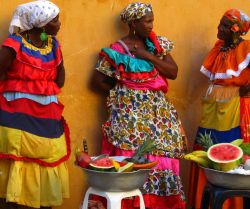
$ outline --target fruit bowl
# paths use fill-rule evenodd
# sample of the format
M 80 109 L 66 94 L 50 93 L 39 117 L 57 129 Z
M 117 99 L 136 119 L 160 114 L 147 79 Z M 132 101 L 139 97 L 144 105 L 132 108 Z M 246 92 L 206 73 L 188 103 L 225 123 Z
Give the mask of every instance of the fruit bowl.
M 84 172 L 86 175 L 87 181 L 89 185 L 91 187 L 106 191 L 115 192 L 129 191 L 132 190 L 142 187 L 145 182 L 148 175 L 150 171 L 150 169 L 142 169 L 130 172 L 126 172 L 122 173 L 115 172 L 99 171 L 92 170 L 85 168 L 80 167 Z M 115 160 L 120 161 L 127 157 L 120 156 L 111 157 Z
M 233 189 L 250 189 L 250 175 L 245 175 L 241 174 L 231 173 L 220 171 L 200 166 L 204 171 L 208 182 L 209 182 L 214 185 L 226 188 Z

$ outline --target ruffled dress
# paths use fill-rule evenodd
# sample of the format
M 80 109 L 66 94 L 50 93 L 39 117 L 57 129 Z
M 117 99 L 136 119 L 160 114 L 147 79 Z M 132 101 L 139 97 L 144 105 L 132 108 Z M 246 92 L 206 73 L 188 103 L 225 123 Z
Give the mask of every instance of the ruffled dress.
M 179 174 L 179 158 L 183 157 L 186 146 L 185 138 L 181 124 L 176 111 L 171 102 L 167 99 L 166 94 L 168 87 L 167 80 L 159 74 L 157 70 L 152 63 L 143 64 L 144 60 L 137 59 L 130 53 L 125 43 L 121 39 L 119 41 L 111 45 L 111 49 L 106 49 L 102 50 L 98 64 L 96 68 L 99 72 L 116 79 L 117 83 L 115 87 L 111 89 L 107 101 L 107 107 L 109 114 L 107 121 L 102 125 L 104 136 L 102 146 L 102 152 L 114 156 L 132 156 L 134 152 L 145 140 L 150 139 L 154 141 L 157 146 L 156 150 L 146 156 L 150 161 L 158 161 L 158 165 L 152 170 L 141 190 L 143 194 L 146 207 L 154 209 L 185 209 L 185 200 L 182 183 Z M 161 58 L 173 48 L 173 44 L 164 37 L 157 36 L 156 38 L 151 40 L 147 39 L 146 43 L 148 51 L 154 54 L 157 44 L 162 50 L 156 54 Z M 132 200 L 127 200 L 122 203 L 122 208 L 133 208 L 139 206 L 139 202 L 136 198 Z M 108 54 L 109 51 L 113 52 Z
M 42 49 L 37 48 L 30 44 L 18 34 L 12 34 L 1 44 L 5 47 L 8 47 L 14 50 L 17 55 L 6 74 L 6 78 L 0 81 L 0 198 L 4 198 L 9 202 L 14 202 L 18 204 L 40 209 L 40 206 L 55 206 L 61 204 L 63 198 L 69 197 L 68 172 L 65 162 L 69 157 L 70 153 L 70 143 L 68 126 L 62 116 L 63 106 L 58 100 L 56 95 L 61 92 L 55 81 L 57 74 L 57 67 L 62 61 L 60 46 L 55 37 L 49 36 L 47 47 Z
M 200 71 L 209 78 L 211 83 L 202 101 L 202 115 L 197 135 L 201 134 L 210 133 L 214 143 L 230 142 L 236 139 L 243 138 L 245 142 L 250 142 L 250 98 L 239 96 L 239 87 L 244 85 L 249 84 L 250 78 L 249 61 L 250 63 L 250 41 L 245 40 L 239 43 L 236 47 L 226 51 L 222 51 L 223 41 L 218 40 L 205 59 Z M 199 209 L 203 190 L 206 183 L 204 172 L 195 165 L 191 165 L 191 177 L 189 193 L 189 197 L 190 203 L 195 209 Z M 240 198 L 236 199 L 230 199 L 224 203 L 223 209 L 242 209 L 242 202 Z M 195 151 L 203 148 L 196 139 L 194 146 Z

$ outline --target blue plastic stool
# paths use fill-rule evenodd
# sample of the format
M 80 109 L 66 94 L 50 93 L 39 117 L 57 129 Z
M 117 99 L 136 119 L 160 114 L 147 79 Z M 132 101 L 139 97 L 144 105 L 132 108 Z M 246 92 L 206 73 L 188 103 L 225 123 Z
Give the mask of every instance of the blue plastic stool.
M 201 209 L 222 209 L 223 204 L 226 199 L 232 197 L 238 196 L 243 197 L 243 209 L 250 209 L 250 190 L 249 190 L 229 189 L 216 186 L 209 183 L 208 182 L 203 192 L 203 195 L 201 205 Z

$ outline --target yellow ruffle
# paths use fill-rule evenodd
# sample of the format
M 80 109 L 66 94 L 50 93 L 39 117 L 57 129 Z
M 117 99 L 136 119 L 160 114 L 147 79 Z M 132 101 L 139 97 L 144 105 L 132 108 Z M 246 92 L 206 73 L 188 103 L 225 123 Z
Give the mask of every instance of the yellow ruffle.
M 57 138 L 51 138 L 41 137 L 21 130 L 0 126 L 0 153 L 16 155 L 15 156 L 19 157 L 27 157 L 35 159 L 40 159 L 46 162 L 50 163 L 56 161 L 67 154 L 67 149 L 65 135 L 63 134 Z
M 24 42 L 25 47 L 26 47 L 35 51 L 38 51 L 43 55 L 49 54 L 52 50 L 53 46 L 52 43 L 53 39 L 52 41 L 52 37 L 53 36 L 49 35 L 48 36 L 47 46 L 44 48 L 40 48 L 36 47 L 25 40 L 20 34 L 16 34 L 16 35 L 21 37 L 22 39 L 23 44 Z
M 210 91 L 204 98 L 202 102 L 202 109 L 203 115 L 200 126 L 204 128 L 211 129 L 215 129 L 221 131 L 226 131 L 236 127 L 240 126 L 240 106 L 239 87 L 230 87 L 214 86 Z
M 0 159 L 0 198 L 6 198 L 6 201 L 10 202 L 14 202 L 18 204 L 27 206 L 35 208 L 40 208 L 40 206 L 57 206 L 62 204 L 63 198 L 69 198 L 69 189 L 68 170 L 66 164 L 62 163 L 55 167 L 44 167 L 34 163 L 19 161 L 15 161 L 4 159 Z

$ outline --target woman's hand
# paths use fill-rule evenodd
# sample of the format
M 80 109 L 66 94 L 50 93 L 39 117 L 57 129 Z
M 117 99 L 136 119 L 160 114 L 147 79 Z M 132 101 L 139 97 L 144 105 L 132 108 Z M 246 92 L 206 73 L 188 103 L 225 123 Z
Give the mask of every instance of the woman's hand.
M 144 59 L 148 60 L 150 55 L 152 54 L 146 50 L 142 48 L 137 47 L 137 45 L 136 45 L 129 51 L 137 58 Z
M 241 86 L 239 90 L 239 93 L 240 97 L 250 97 L 250 84 L 242 86 Z
M 178 67 L 174 60 L 171 56 L 170 54 L 165 55 L 162 59 L 153 54 L 152 54 L 143 48 L 140 48 L 135 45 L 130 51 L 133 54 L 138 58 L 144 59 L 149 61 L 152 62 L 159 72 L 162 75 L 169 79 L 175 79 L 177 76 L 178 71 Z

